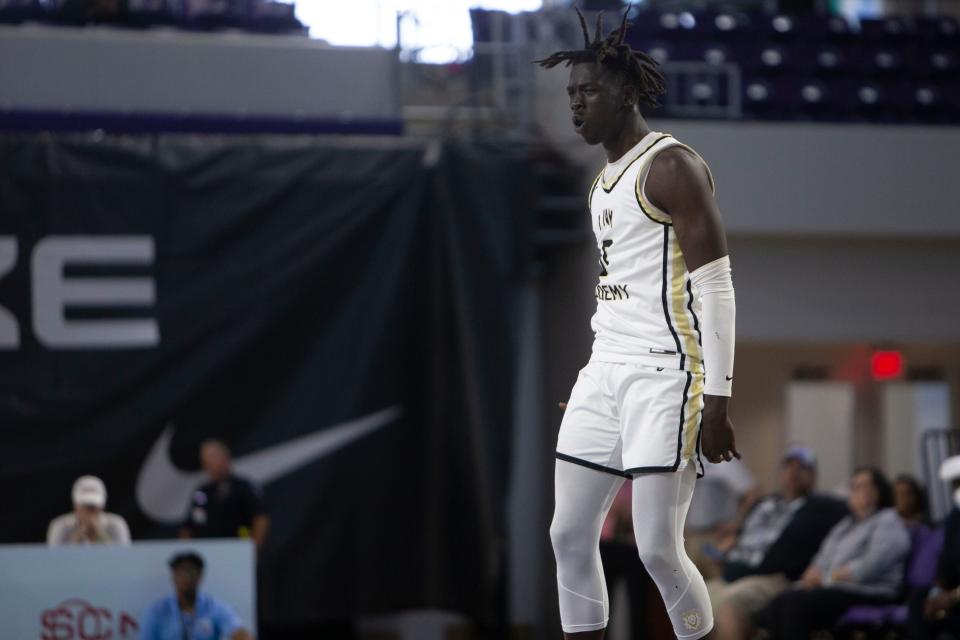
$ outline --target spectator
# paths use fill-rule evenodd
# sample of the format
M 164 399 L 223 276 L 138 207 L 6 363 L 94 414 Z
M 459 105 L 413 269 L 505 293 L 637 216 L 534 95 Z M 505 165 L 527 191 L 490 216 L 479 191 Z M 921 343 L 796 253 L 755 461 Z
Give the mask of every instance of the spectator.
M 200 456 L 202 465 L 210 481 L 202 485 L 194 492 L 186 519 L 180 531 L 180 538 L 252 538 L 258 549 L 264 545 L 269 530 L 270 522 L 263 506 L 260 490 L 249 481 L 233 474 L 230 452 L 225 444 L 217 440 L 207 440 L 201 445 Z
M 906 474 L 902 474 L 893 481 L 894 503 L 894 508 L 909 529 L 927 523 L 927 498 L 925 490 L 913 476 Z
M 923 589 L 911 594 L 909 605 L 909 637 L 913 640 L 926 640 L 935 638 L 942 634 L 954 637 L 960 637 L 960 576 L 960 456 L 954 456 L 944 461 L 940 469 L 941 479 L 952 484 L 954 490 L 953 497 L 954 505 L 944 521 L 944 532 L 943 547 L 939 557 L 935 583 L 932 589 Z
M 740 532 L 719 545 L 725 553 L 722 578 L 709 581 L 708 586 L 714 611 L 717 637 L 722 640 L 743 639 L 750 636 L 754 628 L 754 617 L 801 575 L 830 529 L 848 513 L 845 506 L 838 500 L 813 493 L 816 483 L 816 458 L 812 450 L 803 446 L 791 446 L 783 455 L 780 473 L 780 491 L 760 500 L 746 516 Z
M 243 627 L 241 621 L 229 606 L 205 592 L 198 590 L 203 575 L 204 561 L 199 554 L 189 551 L 176 554 L 169 562 L 175 592 L 153 603 L 141 617 L 138 640 L 218 640 L 225 638 L 232 640 L 252 640 L 252 634 Z
M 705 462 L 705 475 L 697 482 L 687 517 L 684 535 L 687 553 L 707 581 L 720 576 L 721 566 L 716 550 L 723 540 L 735 535 L 742 525 L 746 515 L 759 497 L 759 491 L 752 474 L 743 462 L 735 458 L 730 461 L 716 464 Z
M 856 605 L 879 605 L 891 603 L 898 594 L 902 585 L 905 560 L 910 548 L 910 537 L 904 525 L 893 508 L 893 489 L 882 473 L 874 468 L 860 468 L 852 476 L 848 503 L 851 514 L 833 527 L 799 582 L 795 587 L 779 595 L 766 610 L 768 629 L 773 640 L 807 640 L 813 631 L 829 629 L 849 607 Z
M 55 518 L 49 525 L 47 535 L 47 544 L 51 546 L 89 544 L 129 544 L 131 538 L 127 522 L 119 515 L 105 512 L 107 493 L 104 483 L 97 477 L 88 475 L 77 478 L 72 489 L 73 512 Z

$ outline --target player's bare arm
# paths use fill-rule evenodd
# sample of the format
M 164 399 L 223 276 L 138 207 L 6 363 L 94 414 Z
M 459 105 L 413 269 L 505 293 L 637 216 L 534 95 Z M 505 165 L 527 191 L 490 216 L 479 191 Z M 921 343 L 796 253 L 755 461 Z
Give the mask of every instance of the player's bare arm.
M 646 192 L 652 203 L 669 214 L 689 272 L 692 273 L 701 267 L 728 255 L 726 239 L 707 169 L 698 157 L 683 147 L 673 147 L 662 151 L 652 163 L 646 186 Z M 728 461 L 734 457 L 742 457 L 736 447 L 733 426 L 728 414 L 729 397 L 705 394 L 702 416 L 702 448 L 704 456 L 712 462 Z

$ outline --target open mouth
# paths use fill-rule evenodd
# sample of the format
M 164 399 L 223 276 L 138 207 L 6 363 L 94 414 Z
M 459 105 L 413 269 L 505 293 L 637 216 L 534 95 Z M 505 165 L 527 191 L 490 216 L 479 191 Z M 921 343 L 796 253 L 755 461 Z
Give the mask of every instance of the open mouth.
M 572 120 L 575 130 L 579 131 L 582 129 L 584 122 L 583 118 L 578 116 L 573 116 Z

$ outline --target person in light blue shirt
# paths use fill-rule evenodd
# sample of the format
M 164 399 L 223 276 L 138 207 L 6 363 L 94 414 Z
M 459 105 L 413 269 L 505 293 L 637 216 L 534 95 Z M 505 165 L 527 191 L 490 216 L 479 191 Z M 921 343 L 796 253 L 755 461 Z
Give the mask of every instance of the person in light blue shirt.
M 152 604 L 140 618 L 138 640 L 253 640 L 252 634 L 243 627 L 241 621 L 230 607 L 209 594 L 198 589 L 203 576 L 204 562 L 201 556 L 195 552 L 187 551 L 175 555 L 169 562 L 175 592 Z

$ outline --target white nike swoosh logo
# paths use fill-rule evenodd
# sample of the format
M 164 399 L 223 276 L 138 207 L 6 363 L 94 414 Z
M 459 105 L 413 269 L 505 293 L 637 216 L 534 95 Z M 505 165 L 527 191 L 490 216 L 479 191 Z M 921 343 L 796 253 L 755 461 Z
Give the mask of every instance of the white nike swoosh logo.
M 234 471 L 257 485 L 262 486 L 346 445 L 382 427 L 398 418 L 403 412 L 399 404 L 385 409 L 237 458 L 233 462 Z M 136 494 L 139 505 L 145 514 L 157 522 L 176 523 L 184 520 L 192 493 L 207 479 L 203 471 L 185 472 L 175 466 L 169 458 L 169 446 L 175 430 L 174 425 L 167 425 L 145 460 L 137 480 Z

